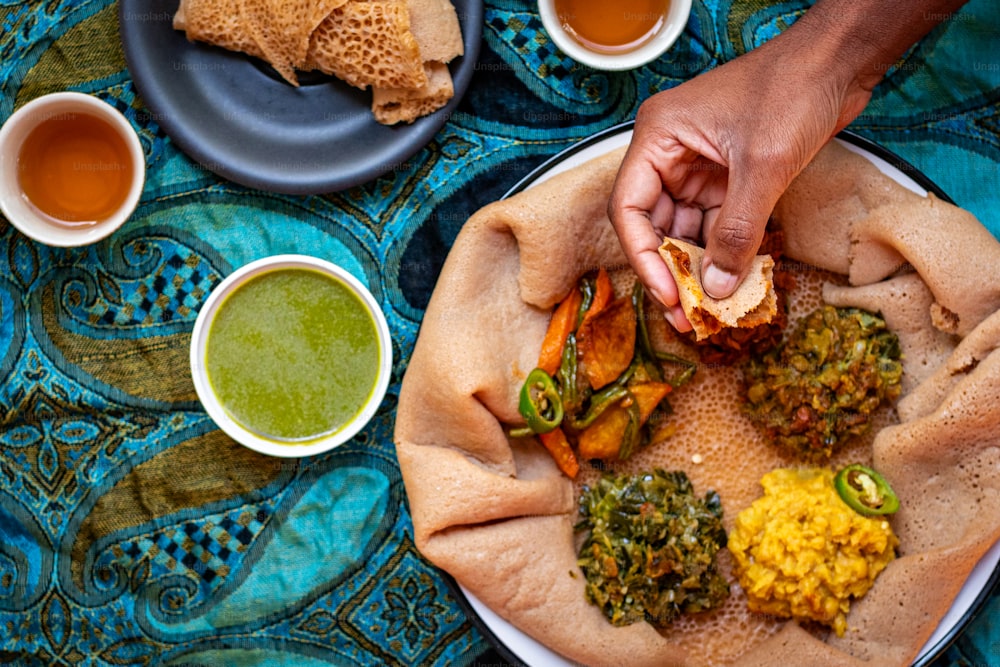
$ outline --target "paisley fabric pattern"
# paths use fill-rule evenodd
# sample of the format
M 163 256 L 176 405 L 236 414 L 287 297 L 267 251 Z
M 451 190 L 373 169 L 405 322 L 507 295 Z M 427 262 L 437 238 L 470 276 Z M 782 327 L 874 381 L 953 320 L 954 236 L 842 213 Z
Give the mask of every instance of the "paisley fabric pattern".
M 469 93 L 434 140 L 403 167 L 367 185 L 325 196 L 293 197 L 254 191 L 227 182 L 189 160 L 162 131 L 134 88 L 120 47 L 116 4 L 110 0 L 0 1 L 0 120 L 37 95 L 67 89 L 94 94 L 122 111 L 140 135 L 149 170 L 141 206 L 122 231 L 93 246 L 61 250 L 33 243 L 0 219 L 0 621 L 0 661 L 21 665 L 460 665 L 496 661 L 486 641 L 452 596 L 446 580 L 416 552 L 392 440 L 395 399 L 426 305 L 449 247 L 470 212 L 497 198 L 546 158 L 599 130 L 631 119 L 643 99 L 753 48 L 794 22 L 809 6 L 804 0 L 696 0 L 686 32 L 668 55 L 637 71 L 609 74 L 578 66 L 552 45 L 539 21 L 535 5 L 519 0 L 486 0 L 483 49 Z M 219 433 L 199 405 L 187 369 L 187 348 L 194 319 L 209 290 L 233 269 L 260 256 L 288 252 L 315 254 L 339 263 L 368 285 L 388 316 L 396 362 L 390 391 L 374 420 L 352 442 L 330 454 L 302 460 L 277 460 L 253 454 Z M 1000 236 L 1000 4 L 974 0 L 896 63 L 852 129 L 903 156 Z M 1000 665 L 999 595 L 934 666 Z

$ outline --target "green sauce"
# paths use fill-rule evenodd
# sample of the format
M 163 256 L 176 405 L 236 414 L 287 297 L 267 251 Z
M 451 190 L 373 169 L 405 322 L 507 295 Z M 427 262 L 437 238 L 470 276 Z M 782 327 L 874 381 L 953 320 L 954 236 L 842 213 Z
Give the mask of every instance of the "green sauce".
M 381 360 L 375 321 L 364 304 L 342 281 L 312 269 L 276 269 L 253 278 L 225 298 L 210 326 L 207 341 L 206 364 L 209 382 L 221 404 L 234 420 L 259 435 L 279 440 L 305 440 L 341 430 L 363 407 L 375 389 Z

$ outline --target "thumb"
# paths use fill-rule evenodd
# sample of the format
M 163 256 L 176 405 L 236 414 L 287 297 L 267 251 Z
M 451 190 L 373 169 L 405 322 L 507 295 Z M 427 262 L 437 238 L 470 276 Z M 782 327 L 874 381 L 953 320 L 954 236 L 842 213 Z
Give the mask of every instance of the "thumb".
M 708 224 L 705 237 L 705 253 L 701 269 L 704 288 L 712 298 L 724 298 L 732 294 L 743 281 L 760 246 L 768 219 L 783 188 L 762 187 L 758 184 L 731 182 L 725 200 L 713 220 L 706 214 Z

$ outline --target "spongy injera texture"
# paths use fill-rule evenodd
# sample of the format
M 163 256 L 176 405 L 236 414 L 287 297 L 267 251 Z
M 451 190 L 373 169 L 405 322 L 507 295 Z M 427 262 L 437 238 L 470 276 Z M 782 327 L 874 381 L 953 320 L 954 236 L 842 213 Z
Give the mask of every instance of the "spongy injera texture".
M 409 123 L 442 107 L 454 96 L 454 86 L 448 67 L 443 63 L 431 62 L 424 65 L 429 79 L 427 85 L 419 88 L 374 88 L 372 109 L 377 121 L 388 125 L 404 122 Z
M 335 76 L 356 87 L 416 88 L 427 84 L 427 79 L 418 45 L 410 30 L 409 12 L 405 0 L 387 0 L 380 2 L 365 2 L 353 0 L 330 14 L 313 33 L 306 66 Z
M 311 22 L 315 3 L 310 0 L 242 0 L 238 3 L 240 16 L 243 24 L 256 42 L 265 59 L 291 84 L 297 85 L 296 69 L 303 63 L 309 46 L 309 37 L 314 27 Z
M 245 53 L 254 57 L 263 58 L 263 52 L 243 22 L 241 13 L 231 0 L 182 0 L 185 34 L 190 40 L 208 43 L 225 49 Z

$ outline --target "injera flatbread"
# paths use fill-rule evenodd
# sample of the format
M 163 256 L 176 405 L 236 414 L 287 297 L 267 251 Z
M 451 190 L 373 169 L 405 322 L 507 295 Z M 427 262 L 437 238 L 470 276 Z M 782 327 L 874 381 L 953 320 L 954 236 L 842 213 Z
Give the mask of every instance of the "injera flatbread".
M 585 272 L 600 266 L 628 274 L 624 255 L 606 215 L 606 203 L 623 151 L 613 152 L 473 214 L 457 238 L 430 303 L 400 392 L 395 439 L 419 550 L 491 608 L 526 633 L 573 660 L 592 665 L 733 665 L 908 666 L 936 627 L 977 560 L 1000 535 L 1000 353 L 999 246 L 969 214 L 936 200 L 915 208 L 897 185 L 867 169 L 867 161 L 834 145 L 823 150 L 778 208 L 800 212 L 787 247 L 799 285 L 789 301 L 791 321 L 820 304 L 824 292 L 844 305 L 874 304 L 880 295 L 892 294 L 894 326 L 909 336 L 905 371 L 922 377 L 899 404 L 918 397 L 902 418 L 883 410 L 871 436 L 836 455 L 832 467 L 854 460 L 875 463 L 900 495 L 903 508 L 890 520 L 901 541 L 900 554 L 848 616 L 848 632 L 840 639 L 778 619 L 748 614 L 738 585 L 721 611 L 683 619 L 662 636 L 645 623 L 615 628 L 585 599 L 573 543 L 577 487 L 560 473 L 537 441 L 508 441 L 503 425 L 521 425 L 516 396 L 526 374 L 535 364 L 552 308 Z M 757 479 L 770 468 L 797 463 L 780 457 L 752 428 L 748 432 L 732 386 L 740 381 L 738 369 L 700 364 L 694 380 L 670 396 L 678 430 L 667 442 L 643 449 L 620 469 L 632 472 L 654 464 L 687 471 L 698 493 L 714 487 L 721 495 L 727 523 L 759 494 Z M 830 224 L 822 236 L 850 245 L 871 239 L 880 254 L 903 256 L 911 268 L 887 281 L 851 285 L 850 260 L 865 249 L 849 247 L 834 272 L 816 265 L 833 255 L 809 250 L 808 232 Z M 920 217 L 896 214 L 930 210 L 948 220 L 949 238 L 919 242 Z M 959 333 L 912 335 L 933 320 L 931 302 L 959 316 Z M 648 322 L 656 344 L 689 357 L 693 354 L 658 318 Z M 937 269 L 940 247 L 976 265 L 978 272 Z M 837 220 L 824 217 L 839 197 L 853 198 L 856 213 Z M 896 239 L 863 231 L 880 228 L 881 215 L 898 225 Z M 825 190 L 828 202 L 812 200 L 808 181 L 841 186 Z M 869 191 L 885 191 L 887 204 L 862 196 Z
M 993 311 L 1000 298 L 1000 283 L 992 280 L 1000 270 L 1000 243 L 968 212 L 929 196 L 919 196 L 882 175 L 875 166 L 835 142 L 824 149 L 793 183 L 772 214 L 784 233 L 786 254 L 808 264 L 848 275 L 852 285 L 872 284 L 886 277 L 916 270 L 934 295 L 931 311 L 935 327 L 964 336 Z M 961 290 L 953 289 L 955 285 L 976 286 Z
M 340 78 L 355 87 L 420 87 L 426 85 L 427 77 L 417 41 L 410 29 L 410 11 L 406 0 L 381 0 L 377 2 L 350 0 L 295 1 L 277 0 L 182 0 L 174 18 L 174 28 L 185 32 L 188 39 L 203 42 L 266 60 L 290 83 L 297 85 L 295 70 L 314 70 Z
M 419 88 L 374 88 L 373 95 L 372 110 L 377 121 L 383 124 L 390 125 L 402 122 L 410 123 L 420 117 L 432 113 L 445 105 L 454 95 L 453 81 L 447 65 L 439 62 L 429 62 L 424 65 L 427 76 L 427 84 Z
M 729 297 L 717 300 L 705 293 L 701 278 L 701 270 L 704 253 L 703 248 L 681 240 L 667 238 L 659 248 L 659 252 L 675 280 L 681 305 L 698 341 L 703 340 L 725 328 L 751 328 L 771 321 L 777 312 L 777 299 L 773 283 L 773 259 L 768 255 L 759 255 L 754 258 L 747 277 Z
M 241 52 L 251 56 L 263 59 L 264 54 L 243 21 L 243 17 L 237 5 L 231 0 L 181 0 L 173 21 L 174 29 L 184 31 L 188 40 L 208 43 L 228 50 Z
M 295 86 L 299 85 L 295 71 L 303 65 L 308 51 L 311 34 L 327 13 L 333 10 L 334 2 L 328 0 L 238 0 L 235 4 L 240 21 L 250 34 L 263 56 L 285 80 Z
M 411 23 L 410 28 L 417 43 L 427 76 L 427 82 L 418 88 L 374 87 L 372 109 L 375 117 L 380 123 L 390 125 L 402 122 L 410 123 L 443 107 L 454 95 L 454 86 L 447 63 L 464 53 L 464 46 L 457 16 L 454 7 L 449 0 L 408 0 Z
M 289 84 L 298 85 L 296 71 L 317 70 L 337 77 L 355 87 L 373 90 L 372 111 L 377 121 L 383 124 L 410 123 L 441 108 L 454 96 L 454 87 L 447 63 L 465 52 L 458 16 L 449 0 L 264 0 L 181 0 L 172 25 L 193 41 L 201 41 L 268 61 Z
M 419 47 L 421 58 L 426 62 L 435 62 L 446 63 L 465 52 L 457 14 L 450 0 L 406 0 L 410 18 L 410 29 Z
M 331 13 L 313 33 L 305 67 L 334 75 L 353 86 L 364 89 L 370 86 L 416 88 L 425 85 L 427 81 L 419 46 L 410 28 L 410 14 L 406 0 L 382 0 L 375 2 L 352 0 Z

